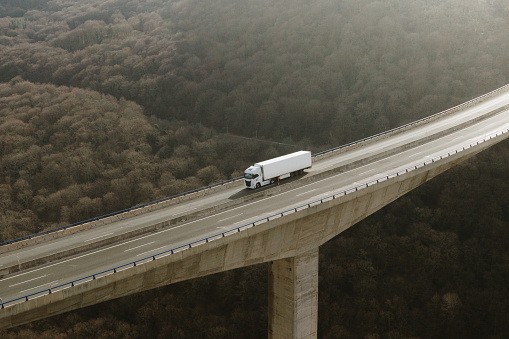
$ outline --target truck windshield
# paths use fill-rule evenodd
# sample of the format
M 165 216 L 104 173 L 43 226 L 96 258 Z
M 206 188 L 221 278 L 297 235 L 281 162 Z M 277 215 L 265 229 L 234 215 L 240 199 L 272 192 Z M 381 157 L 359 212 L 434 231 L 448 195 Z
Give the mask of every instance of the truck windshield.
M 249 173 L 245 173 L 244 176 L 245 179 L 249 179 L 249 180 L 253 179 L 253 175 Z

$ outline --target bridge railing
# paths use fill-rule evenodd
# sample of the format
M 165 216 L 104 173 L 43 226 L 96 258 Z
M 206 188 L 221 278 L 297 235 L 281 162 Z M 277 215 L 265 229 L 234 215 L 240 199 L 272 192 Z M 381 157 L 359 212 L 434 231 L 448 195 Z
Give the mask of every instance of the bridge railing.
M 11 306 L 19 302 L 27 301 L 34 297 L 45 295 L 89 281 L 133 267 L 169 255 L 219 239 L 224 237 L 278 218 L 286 216 L 311 207 L 363 189 L 376 184 L 407 173 L 435 162 L 451 156 L 488 141 L 499 136 L 509 132 L 509 128 L 504 130 L 483 138 L 476 142 L 448 152 L 412 166 L 356 186 L 342 191 L 278 213 L 263 218 L 235 228 L 183 245 L 125 264 L 65 283 L 14 299 L 4 302 L 0 300 L 2 310 L 7 306 Z
M 72 227 L 99 220 L 149 206 L 174 199 L 191 194 L 227 184 L 237 180 L 242 179 L 242 177 L 237 177 L 228 180 L 199 188 L 178 194 L 128 208 L 99 216 L 67 225 L 40 232 L 0 243 L 0 246 L 6 245 L 59 231 Z M 353 145 L 358 144 L 411 127 L 436 118 L 476 103 L 490 96 L 509 90 L 509 84 L 504 86 L 490 92 L 448 109 L 421 119 L 362 139 L 336 147 L 313 154 L 312 157 L 316 157 L 322 155 L 342 149 Z

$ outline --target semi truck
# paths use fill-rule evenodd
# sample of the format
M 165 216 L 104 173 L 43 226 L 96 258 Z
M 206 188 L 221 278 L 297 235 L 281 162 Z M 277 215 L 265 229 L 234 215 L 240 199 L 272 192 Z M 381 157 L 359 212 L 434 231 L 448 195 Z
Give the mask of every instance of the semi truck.
M 256 163 L 245 170 L 244 177 L 244 185 L 246 188 L 255 189 L 278 181 L 296 175 L 302 174 L 304 170 L 310 168 L 312 164 L 311 156 L 311 152 L 307 151 L 299 151 L 293 153 L 257 163 Z

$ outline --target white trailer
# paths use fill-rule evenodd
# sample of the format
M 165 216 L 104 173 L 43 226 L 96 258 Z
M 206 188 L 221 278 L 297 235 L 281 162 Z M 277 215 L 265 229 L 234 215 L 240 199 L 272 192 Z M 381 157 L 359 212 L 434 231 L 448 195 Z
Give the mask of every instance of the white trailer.
M 304 169 L 310 168 L 312 164 L 311 156 L 311 152 L 307 151 L 299 151 L 294 153 L 289 154 L 268 160 L 257 163 L 245 170 L 244 179 L 245 187 L 253 189 L 261 187 L 292 176 L 302 174 Z

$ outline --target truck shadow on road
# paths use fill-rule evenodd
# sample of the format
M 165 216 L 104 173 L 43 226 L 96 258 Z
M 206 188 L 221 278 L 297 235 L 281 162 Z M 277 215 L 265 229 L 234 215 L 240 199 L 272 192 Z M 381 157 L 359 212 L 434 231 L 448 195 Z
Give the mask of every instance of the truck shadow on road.
M 261 195 L 268 195 L 270 190 L 276 187 L 281 186 L 285 186 L 296 181 L 306 177 L 309 174 L 305 172 L 301 175 L 300 175 L 282 180 L 273 184 L 267 185 L 257 189 L 242 188 L 238 191 L 230 196 L 228 199 L 233 200 L 247 197 L 251 197 L 255 198 L 259 196 L 259 193 L 264 193 Z

